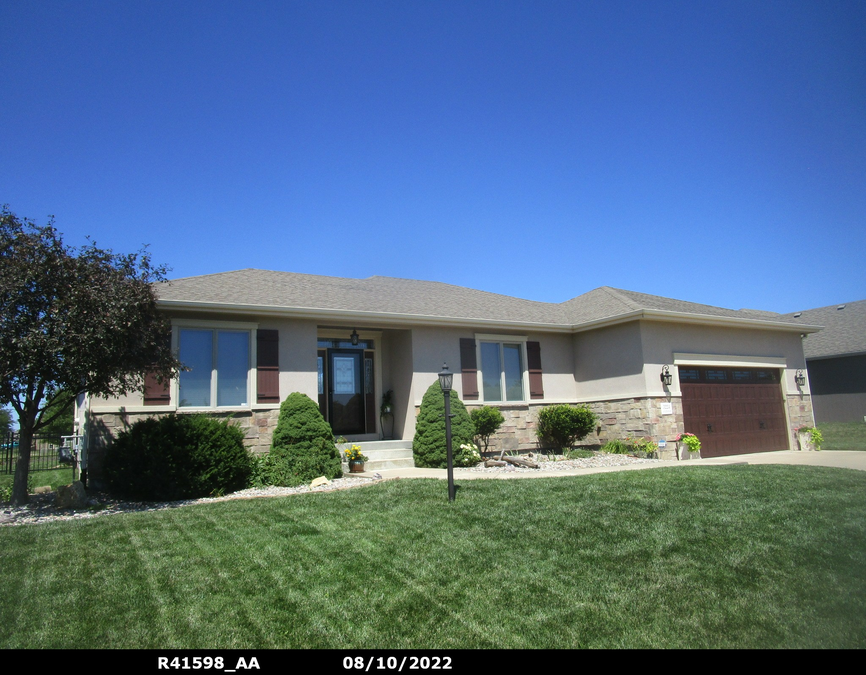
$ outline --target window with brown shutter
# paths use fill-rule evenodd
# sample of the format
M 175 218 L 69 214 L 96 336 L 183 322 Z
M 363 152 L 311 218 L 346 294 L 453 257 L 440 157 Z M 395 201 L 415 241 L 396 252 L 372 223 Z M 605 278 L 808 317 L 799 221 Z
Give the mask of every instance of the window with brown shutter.
M 279 331 L 271 329 L 258 329 L 257 334 L 257 356 L 256 360 L 257 376 L 257 403 L 280 403 L 279 378 Z
M 542 370 L 540 354 L 540 343 L 536 341 L 526 341 L 527 359 L 527 367 L 529 378 L 530 395 L 531 399 L 543 399 L 544 395 L 542 377 Z
M 171 401 L 170 394 L 170 382 L 167 380 L 162 383 L 159 382 L 154 372 L 149 372 L 145 375 L 144 388 L 144 400 L 143 402 L 145 406 L 170 405 Z
M 479 396 L 477 376 L 477 366 L 476 347 L 475 340 L 470 338 L 460 338 L 460 345 L 463 398 L 465 400 L 478 400 Z

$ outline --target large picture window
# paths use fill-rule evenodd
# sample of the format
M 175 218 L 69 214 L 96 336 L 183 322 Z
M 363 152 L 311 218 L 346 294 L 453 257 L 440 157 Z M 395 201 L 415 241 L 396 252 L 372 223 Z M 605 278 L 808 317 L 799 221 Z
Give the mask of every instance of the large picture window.
M 188 370 L 181 371 L 179 377 L 179 407 L 236 407 L 249 405 L 250 341 L 250 332 L 246 330 L 229 330 L 180 328 L 179 333 L 179 359 Z
M 510 401 L 525 401 L 524 386 L 524 364 L 523 343 L 480 341 L 480 356 L 482 376 L 483 398 L 485 402 Z

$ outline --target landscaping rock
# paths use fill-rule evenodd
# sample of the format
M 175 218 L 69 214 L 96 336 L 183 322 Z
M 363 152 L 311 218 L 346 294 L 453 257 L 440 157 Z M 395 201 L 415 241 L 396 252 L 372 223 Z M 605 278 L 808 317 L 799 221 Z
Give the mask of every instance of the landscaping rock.
M 87 497 L 82 481 L 75 481 L 70 485 L 58 487 L 55 504 L 57 508 L 66 509 L 74 509 L 85 508 L 87 501 Z
M 330 482 L 325 476 L 321 476 L 316 478 L 310 483 L 310 487 L 313 488 L 321 486 L 330 484 Z

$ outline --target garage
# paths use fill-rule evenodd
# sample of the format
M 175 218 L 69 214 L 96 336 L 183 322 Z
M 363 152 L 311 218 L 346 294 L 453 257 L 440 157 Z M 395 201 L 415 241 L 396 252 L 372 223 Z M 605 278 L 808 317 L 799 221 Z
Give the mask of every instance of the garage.
M 701 439 L 701 457 L 712 457 L 789 449 L 784 400 L 781 389 L 779 369 L 769 368 L 711 367 L 681 365 L 679 371 L 685 431 L 696 435 Z

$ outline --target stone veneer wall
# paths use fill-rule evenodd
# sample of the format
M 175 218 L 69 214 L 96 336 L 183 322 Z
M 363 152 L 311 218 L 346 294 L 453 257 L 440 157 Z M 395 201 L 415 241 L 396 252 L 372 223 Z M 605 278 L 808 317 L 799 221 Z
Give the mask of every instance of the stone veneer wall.
M 791 451 L 800 449 L 796 431 L 800 426 L 814 427 L 815 423 L 812 405 L 811 396 L 803 394 L 791 394 L 786 397 L 787 408 L 790 426 L 789 432 L 790 446 Z
M 661 403 L 670 401 L 663 397 L 647 397 L 583 403 L 579 404 L 587 407 L 598 416 L 598 423 L 595 431 L 577 444 L 581 446 L 601 446 L 613 439 L 638 438 L 650 438 L 657 441 L 662 437 L 669 441 L 668 451 L 673 458 L 673 439 L 683 428 L 681 398 L 670 398 L 673 412 L 669 415 L 661 415 Z M 488 452 L 513 451 L 524 452 L 540 450 L 536 433 L 538 411 L 544 404 L 521 403 L 497 405 L 506 421 L 491 438 Z M 469 412 L 482 406 L 470 404 L 466 406 Z M 420 409 L 416 405 L 416 415 Z
M 598 416 L 596 431 L 579 442 L 578 446 L 601 446 L 613 439 L 648 438 L 656 442 L 664 438 L 667 442 L 666 448 L 659 454 L 665 459 L 676 459 L 674 438 L 684 430 L 682 399 L 678 397 L 646 397 L 582 403 Z M 538 410 L 544 405 L 523 403 L 497 405 L 506 420 L 495 435 L 491 437 L 488 452 L 512 451 L 525 452 L 540 450 L 536 434 Z M 792 449 L 799 449 L 795 430 L 801 426 L 814 426 L 811 398 L 807 395 L 788 395 L 787 404 L 790 425 L 789 434 Z M 672 404 L 672 414 L 662 416 L 661 405 L 664 401 Z M 470 411 L 481 406 L 468 404 L 466 408 Z
M 106 449 L 117 435 L 139 420 L 168 413 L 119 413 L 90 413 L 88 424 L 88 480 L 99 490 L 102 486 L 102 462 Z M 255 454 L 264 454 L 270 450 L 272 434 L 276 427 L 280 411 L 276 409 L 249 411 L 211 415 L 218 418 L 230 418 L 231 422 L 245 430 L 244 445 Z

